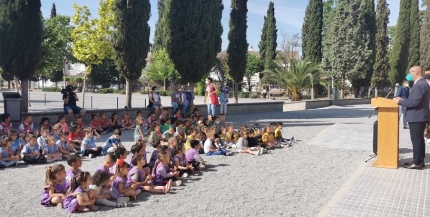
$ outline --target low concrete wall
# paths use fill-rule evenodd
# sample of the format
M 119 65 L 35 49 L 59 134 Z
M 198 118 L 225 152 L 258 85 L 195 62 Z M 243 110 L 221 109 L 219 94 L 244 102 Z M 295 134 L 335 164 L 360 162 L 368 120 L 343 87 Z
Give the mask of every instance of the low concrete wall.
M 265 112 L 282 112 L 283 108 L 284 101 L 274 101 L 276 102 L 252 103 L 248 103 L 228 104 L 228 111 L 227 109 L 229 115 L 240 114 L 254 113 Z M 90 114 L 97 113 L 95 114 L 105 113 L 108 119 L 113 112 L 117 112 L 121 117 L 123 112 L 127 112 L 133 119 L 138 111 L 142 111 L 145 118 L 152 109 L 146 108 L 142 108 L 120 109 L 87 109 L 87 115 L 84 116 L 84 123 L 89 124 L 91 116 Z M 33 122 L 36 129 L 38 129 L 38 125 L 42 117 L 46 117 L 49 118 L 51 124 L 56 123 L 59 115 L 67 115 L 62 111 L 50 111 L 49 110 L 42 112 L 36 112 L 24 113 L 23 116 L 27 114 L 31 115 L 33 118 Z M 207 115 L 207 105 L 196 105 L 201 115 Z M 169 106 L 164 108 L 167 108 L 172 115 L 173 112 L 173 107 Z M 220 114 L 220 109 L 217 105 L 216 114 Z M 14 123 L 14 126 L 17 126 L 17 123 Z
M 336 101 L 328 100 L 321 100 L 305 101 L 286 103 L 283 106 L 283 111 L 294 111 L 312 109 L 321 108 L 331 106 L 342 106 L 351 105 L 366 104 L 370 104 L 371 100 L 372 99 L 345 99 Z

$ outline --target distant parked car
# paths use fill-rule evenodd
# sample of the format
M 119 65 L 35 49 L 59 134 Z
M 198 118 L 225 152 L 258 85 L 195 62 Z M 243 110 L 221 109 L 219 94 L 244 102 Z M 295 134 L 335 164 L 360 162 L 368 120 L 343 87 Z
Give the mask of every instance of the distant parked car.
M 269 86 L 269 91 L 270 95 L 283 95 L 285 92 L 285 90 L 279 87 L 281 86 L 278 85 L 271 84 L 267 85 Z

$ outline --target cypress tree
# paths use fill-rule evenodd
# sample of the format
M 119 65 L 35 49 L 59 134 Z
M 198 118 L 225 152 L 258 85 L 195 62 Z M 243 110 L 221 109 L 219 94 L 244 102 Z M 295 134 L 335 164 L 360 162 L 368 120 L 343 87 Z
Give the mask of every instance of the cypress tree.
M 308 59 L 313 62 L 320 63 L 322 59 L 322 38 L 323 16 L 323 0 L 310 0 L 308 5 L 306 9 L 304 21 L 302 28 L 302 59 Z
M 375 55 L 376 53 L 375 63 L 373 67 L 373 74 L 371 82 L 371 85 L 375 87 L 375 96 L 377 96 L 377 91 L 378 87 L 386 84 L 389 70 L 389 59 L 388 55 L 389 51 L 388 46 L 389 46 L 388 27 L 390 11 L 387 4 L 386 0 L 378 0 L 376 20 L 377 24 L 376 42 L 376 46 Z
M 52 19 L 53 18 L 57 16 L 56 7 L 55 3 L 53 3 L 51 10 L 50 18 Z
M 247 53 L 248 45 L 246 37 L 247 25 L 247 11 L 248 13 L 247 4 L 247 0 L 232 0 L 231 5 L 230 21 L 229 24 L 230 30 L 228 34 L 229 44 L 227 50 L 227 61 L 229 69 L 229 73 L 235 82 L 234 89 L 235 102 L 238 103 L 238 83 L 242 81 L 246 71 L 247 57 Z M 266 40 L 266 49 L 272 49 L 268 46 L 272 46 L 277 41 Z M 268 63 L 269 64 L 268 60 L 270 60 L 268 50 L 266 50 L 266 67 Z M 269 13 L 271 7 L 274 14 L 273 3 L 271 1 L 269 8 Z M 272 28 L 270 24 L 268 30 Z M 266 38 L 269 39 L 270 37 Z
M 38 68 L 40 64 L 42 53 L 41 48 L 43 24 L 41 10 L 41 4 L 40 0 L 0 0 L 0 65 L 4 72 L 12 74 L 16 77 L 21 80 L 21 89 L 23 112 L 28 112 L 28 82 Z
M 165 4 L 165 0 L 158 0 L 157 4 L 158 14 L 158 19 L 156 24 L 155 25 L 154 44 L 153 42 L 152 50 L 156 50 L 161 48 L 165 48 L 165 46 L 163 44 L 163 38 L 165 37 L 163 31 L 163 25 L 162 20 L 164 13 Z
M 371 52 L 370 57 L 365 60 L 368 67 L 366 67 L 366 73 L 364 77 L 352 80 L 352 85 L 355 91 L 355 97 L 359 97 L 359 91 L 362 86 L 368 86 L 371 80 L 373 73 L 373 66 L 375 62 L 375 54 L 376 56 L 375 47 L 375 40 L 377 28 L 376 25 L 376 19 L 375 4 L 374 0 L 362 0 L 362 4 L 364 4 L 363 9 L 361 12 L 361 16 L 362 17 L 358 18 L 363 20 L 364 29 L 365 33 L 360 36 L 369 36 L 368 43 L 368 48 Z M 368 39 L 362 38 L 363 41 Z
M 262 61 L 265 70 L 272 70 L 274 67 L 273 60 L 276 58 L 277 38 L 276 20 L 275 15 L 274 3 L 270 2 L 268 7 L 267 14 L 264 18 L 264 23 L 262 31 L 261 38 L 259 45 L 260 59 Z
M 428 1 L 426 10 L 425 14 L 421 28 L 421 32 L 420 41 L 421 41 L 420 46 L 420 54 L 421 56 L 420 61 L 421 65 L 425 66 L 429 66 L 430 64 L 430 0 L 426 0 Z
M 400 9 L 396 27 L 394 43 L 390 53 L 390 81 L 393 86 L 396 83 L 401 83 L 405 78 L 406 70 L 408 70 L 409 44 L 410 46 L 410 12 L 411 4 L 410 0 L 400 0 Z
M 117 31 L 115 33 L 113 37 L 115 51 L 116 55 L 115 59 L 118 70 L 126 79 L 126 106 L 131 107 L 131 98 L 132 94 L 131 83 L 140 77 L 143 69 L 146 65 L 146 59 L 149 48 L 149 44 L 150 28 L 148 24 L 151 9 L 149 0 L 115 0 L 114 3 L 113 10 L 115 14 L 115 19 L 114 26 Z
M 222 0 L 165 0 L 164 14 L 162 19 L 163 25 L 163 31 L 165 35 L 163 39 L 167 51 L 175 66 L 175 68 L 185 82 L 196 83 L 200 81 L 212 68 L 217 55 L 221 50 L 221 37 L 223 30 L 221 23 L 221 19 L 223 7 Z
M 412 0 L 411 4 L 410 21 L 410 42 L 409 49 L 408 66 L 420 65 L 420 23 L 421 21 L 419 7 L 419 1 L 417 0 Z
M 332 25 L 327 34 L 326 47 L 332 47 L 328 52 L 324 54 L 323 65 L 324 70 L 332 74 L 336 78 L 340 78 L 342 82 L 341 91 L 341 97 L 343 97 L 343 93 L 346 78 L 353 82 L 358 79 L 364 79 L 369 66 L 366 62 L 371 56 L 372 52 L 369 48 L 369 44 L 370 36 L 362 18 L 362 11 L 366 9 L 367 6 L 365 2 L 360 0 L 346 0 L 342 1 L 338 1 L 334 13 Z

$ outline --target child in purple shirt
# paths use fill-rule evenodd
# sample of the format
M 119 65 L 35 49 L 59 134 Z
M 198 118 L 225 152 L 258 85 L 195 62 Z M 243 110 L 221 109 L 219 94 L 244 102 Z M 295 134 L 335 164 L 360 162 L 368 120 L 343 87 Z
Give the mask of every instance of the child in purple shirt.
M 191 148 L 185 154 L 187 162 L 193 166 L 195 170 L 196 169 L 201 169 L 199 170 L 205 169 L 206 165 L 205 162 L 198 152 L 198 148 L 200 147 L 200 142 L 197 140 L 191 140 L 190 144 Z

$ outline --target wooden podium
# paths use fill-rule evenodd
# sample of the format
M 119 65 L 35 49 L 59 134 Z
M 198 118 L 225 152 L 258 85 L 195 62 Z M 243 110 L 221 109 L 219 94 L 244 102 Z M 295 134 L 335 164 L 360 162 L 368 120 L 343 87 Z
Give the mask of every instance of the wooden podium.
M 397 169 L 399 165 L 399 106 L 395 102 L 389 99 L 378 97 L 371 100 L 371 106 L 378 108 L 378 124 L 377 147 L 377 159 L 372 165 L 373 167 L 386 168 L 392 168 Z

